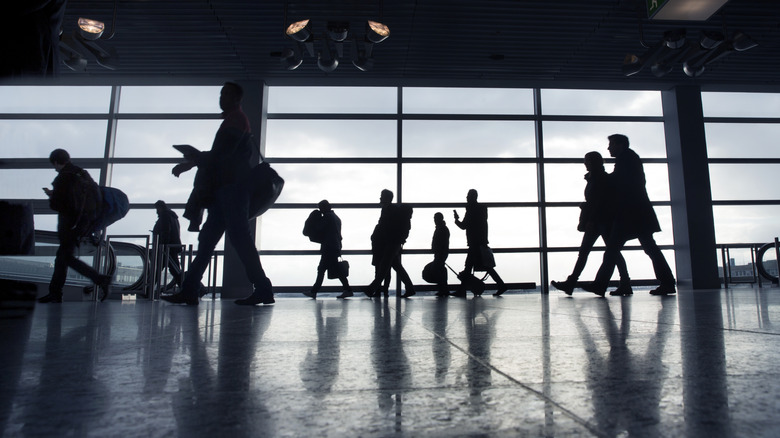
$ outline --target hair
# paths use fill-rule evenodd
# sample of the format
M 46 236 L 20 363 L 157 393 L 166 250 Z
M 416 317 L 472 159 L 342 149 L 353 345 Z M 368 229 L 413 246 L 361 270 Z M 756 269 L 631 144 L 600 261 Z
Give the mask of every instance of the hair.
M 70 162 L 70 155 L 66 150 L 57 148 L 50 153 L 49 160 L 51 164 L 60 164 L 64 165 Z
M 603 166 L 604 163 L 602 155 L 598 152 L 594 151 L 592 151 L 585 154 L 584 158 L 585 162 L 595 162 L 595 163 Z
M 608 136 L 608 140 L 617 144 L 624 147 L 628 148 L 629 146 L 629 141 L 628 137 L 622 134 L 615 134 Z
M 388 196 L 390 201 L 392 201 L 394 197 L 394 196 L 393 192 L 387 189 L 383 189 L 381 193 L 381 196 Z
M 163 208 L 167 207 L 166 203 L 162 200 L 157 200 L 154 205 L 159 208 L 161 207 Z
M 443 214 L 440 212 L 436 212 L 434 215 L 434 220 L 441 221 L 445 220 L 444 219 Z
M 473 193 L 475 199 L 479 198 L 478 197 L 478 193 L 476 189 L 470 189 L 467 194 L 467 195 L 471 195 Z
M 223 84 L 223 87 L 227 87 L 232 89 L 239 101 L 243 98 L 243 87 L 237 83 L 232 81 L 228 81 Z
M 318 208 L 319 208 L 325 211 L 329 211 L 331 210 L 331 206 L 328 200 L 323 200 L 318 203 Z

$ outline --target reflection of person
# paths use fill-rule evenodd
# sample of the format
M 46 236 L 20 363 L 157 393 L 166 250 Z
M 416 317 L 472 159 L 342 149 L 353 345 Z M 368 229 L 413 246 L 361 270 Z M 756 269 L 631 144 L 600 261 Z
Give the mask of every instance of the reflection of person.
M 182 291 L 176 294 L 160 297 L 168 302 L 197 305 L 199 301 L 200 282 L 216 246 L 223 234 L 227 234 L 244 266 L 248 278 L 252 283 L 255 291 L 249 296 L 235 302 L 242 305 L 271 304 L 275 302 L 273 295 L 271 282 L 263 270 L 249 226 L 248 215 L 250 196 L 248 187 L 244 182 L 250 174 L 251 166 L 249 161 L 252 151 L 252 144 L 247 139 L 250 132 L 249 120 L 241 109 L 242 89 L 237 83 L 226 82 L 221 90 L 219 102 L 224 120 L 217 132 L 210 152 L 188 152 L 184 154 L 188 162 L 174 167 L 174 174 L 192 167 L 190 163 L 197 165 L 200 171 L 208 170 L 209 186 L 201 188 L 205 193 L 202 198 L 209 215 L 198 236 L 199 244 L 197 255 L 190 265 L 182 284 Z
M 618 255 L 626 242 L 637 237 L 643 249 L 651 259 L 656 277 L 660 282 L 660 286 L 649 293 L 653 295 L 665 295 L 675 293 L 675 280 L 671 269 L 652 235 L 661 230 L 658 220 L 648 196 L 645 185 L 646 181 L 641 159 L 629 146 L 629 138 L 621 134 L 615 134 L 608 137 L 609 141 L 608 149 L 611 156 L 615 158 L 615 166 L 611 175 L 615 190 L 614 196 L 615 210 L 614 220 L 606 244 L 606 249 L 601 266 L 593 283 L 583 285 L 584 289 L 603 296 L 616 264 Z
M 55 256 L 54 271 L 49 286 L 49 293 L 37 300 L 42 303 L 55 302 L 62 302 L 63 289 L 69 267 L 88 278 L 101 289 L 100 300 L 105 300 L 111 280 L 110 276 L 101 274 L 75 256 L 75 252 L 79 244 L 79 240 L 90 233 L 100 211 L 101 201 L 100 189 L 86 170 L 72 164 L 68 152 L 63 149 L 55 149 L 48 158 L 58 174 L 52 183 L 52 189 L 42 188 L 48 197 L 50 208 L 58 213 L 57 233 L 60 244 Z
M 605 436 L 661 436 L 659 427 L 662 423 L 659 410 L 664 382 L 667 372 L 663 359 L 666 342 L 670 332 L 666 327 L 673 322 L 676 311 L 676 300 L 664 300 L 657 314 L 657 331 L 648 337 L 646 333 L 641 333 L 641 343 L 630 342 L 631 299 L 622 299 L 620 303 L 620 327 L 607 302 L 600 300 L 590 302 L 594 309 L 588 309 L 588 315 L 596 314 L 605 331 L 594 337 L 583 318 L 584 310 L 573 312 L 572 316 L 582 341 L 586 355 L 585 368 L 588 386 L 592 392 L 594 422 Z M 606 337 L 608 348 L 604 348 L 600 341 Z M 641 345 L 640 351 L 632 351 L 632 345 Z M 595 318 L 586 318 L 589 322 Z
M 609 176 L 605 171 L 602 155 L 594 151 L 586 154 L 584 160 L 585 166 L 588 171 L 585 176 L 587 182 L 585 190 L 585 201 L 580 206 L 581 210 L 580 219 L 577 229 L 584 232 L 577 260 L 570 276 L 563 282 L 552 281 L 553 286 L 569 295 L 571 295 L 586 264 L 588 256 L 599 236 L 606 242 L 613 219 L 612 194 L 613 187 L 608 180 Z M 616 258 L 616 263 L 620 276 L 620 283 L 618 288 L 609 294 L 613 295 L 631 295 L 632 291 L 625 261 L 619 252 Z
M 158 200 L 155 204 L 156 211 L 158 218 L 152 230 L 153 236 L 157 236 L 157 243 L 159 247 L 158 257 L 162 257 L 162 263 L 160 263 L 158 272 L 156 272 L 158 279 L 163 269 L 167 267 L 176 284 L 181 286 L 181 267 L 179 261 L 179 255 L 182 251 L 178 215 L 171 209 L 167 205 L 163 200 Z
M 460 221 L 458 213 L 453 211 L 455 223 L 458 227 L 466 231 L 467 243 L 468 248 L 464 271 L 468 274 L 471 274 L 475 267 L 482 265 L 482 256 L 481 251 L 488 246 L 488 215 L 487 208 L 477 202 L 478 192 L 474 189 L 470 189 L 467 194 L 467 200 L 466 213 L 462 222 Z M 485 270 L 497 284 L 497 290 L 494 295 L 499 296 L 508 290 L 506 285 L 493 267 L 483 266 Z
M 402 204 L 392 204 L 394 194 L 386 189 L 381 191 L 380 202 L 382 209 L 380 218 L 371 237 L 372 243 L 376 249 L 379 261 L 376 266 L 375 277 L 371 284 L 366 289 L 366 295 L 372 297 L 376 294 L 380 284 L 388 273 L 391 267 L 395 270 L 405 287 L 405 292 L 401 297 L 406 298 L 415 295 L 414 286 L 408 274 L 401 263 L 401 249 L 407 238 L 411 225 L 411 208 Z
M 336 298 L 345 298 L 354 296 L 345 273 L 340 271 L 339 262 L 341 255 L 342 244 L 341 221 L 332 209 L 330 203 L 326 200 L 321 200 L 318 205 L 321 216 L 317 233 L 320 237 L 320 241 L 321 245 L 320 250 L 321 256 L 319 264 L 317 268 L 317 276 L 314 284 L 309 292 L 304 292 L 304 295 L 315 298 L 323 282 L 326 271 L 337 274 L 336 276 L 343 285 L 344 292 Z
M 434 254 L 433 267 L 435 271 L 444 274 L 438 279 L 436 296 L 441 296 L 445 297 L 449 295 L 447 280 L 447 271 L 445 264 L 449 254 L 449 247 L 450 233 L 445 221 L 442 213 L 438 212 L 434 214 L 435 229 L 432 239 L 431 248 Z

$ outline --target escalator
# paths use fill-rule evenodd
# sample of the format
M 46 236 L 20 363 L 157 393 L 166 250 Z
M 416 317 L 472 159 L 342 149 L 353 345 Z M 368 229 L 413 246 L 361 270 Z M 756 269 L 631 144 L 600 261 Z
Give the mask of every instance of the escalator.
M 113 239 L 109 235 L 109 243 L 103 242 L 99 245 L 85 241 L 78 247 L 77 256 L 86 263 L 94 266 L 97 257 L 100 272 L 112 275 L 111 298 L 116 298 L 118 294 L 146 297 L 150 288 L 148 282 L 151 251 L 142 245 Z M 36 285 L 38 294 L 47 290 L 53 271 L 55 255 L 58 247 L 58 241 L 56 232 L 51 231 L 35 230 L 35 255 L 13 256 L 0 256 L 0 279 L 30 283 Z M 93 283 L 69 268 L 64 292 L 66 301 L 90 300 L 90 296 L 84 294 L 84 288 L 91 288 Z

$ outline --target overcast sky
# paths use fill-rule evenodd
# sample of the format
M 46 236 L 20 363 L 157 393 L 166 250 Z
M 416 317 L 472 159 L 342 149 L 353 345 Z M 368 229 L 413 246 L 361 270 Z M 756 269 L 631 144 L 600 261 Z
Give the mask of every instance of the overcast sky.
M 453 157 L 533 158 L 537 154 L 533 121 L 479 120 L 405 120 L 402 126 L 403 155 L 416 158 Z M 407 164 L 403 166 L 402 194 L 404 202 L 464 202 L 467 189 L 478 188 L 482 202 L 537 202 L 536 165 L 523 163 L 500 164 Z M 266 133 L 267 157 L 393 158 L 397 154 L 397 122 L 393 120 L 269 120 Z M 312 204 L 327 198 L 333 203 L 376 203 L 382 188 L 397 188 L 395 164 L 278 164 L 274 166 L 287 182 L 279 202 Z M 4 120 L 0 117 L 0 156 L 7 158 L 45 158 L 54 147 L 64 147 L 76 158 L 103 157 L 107 120 Z M 593 149 L 608 157 L 606 136 L 618 132 L 628 135 L 633 147 L 642 158 L 665 158 L 663 124 L 652 122 L 543 122 L 545 157 L 578 159 Z M 271 87 L 269 95 L 268 113 L 365 114 L 394 115 L 398 108 L 397 88 Z M 402 109 L 409 114 L 532 115 L 533 111 L 532 89 L 462 89 L 404 88 Z M 220 120 L 118 120 L 115 157 L 178 157 L 170 145 L 184 143 L 208 150 Z M 0 87 L 0 113 L 99 114 L 107 114 L 111 87 Z M 662 116 L 659 92 L 567 90 L 542 90 L 542 112 L 551 115 L 617 115 Z M 119 113 L 169 113 L 216 114 L 219 87 L 122 87 Z M 194 171 L 174 179 L 168 164 L 140 165 L 114 165 L 111 184 L 127 192 L 133 203 L 152 203 L 158 199 L 184 203 L 190 190 Z M 713 124 L 706 126 L 709 156 L 715 158 L 778 158 L 779 153 L 780 124 Z M 778 199 L 777 164 L 722 165 L 710 166 L 714 200 Z M 714 207 L 717 243 L 769 241 L 780 232 L 776 207 Z M 491 208 L 490 213 L 490 240 L 493 248 L 539 246 L 538 213 L 535 208 Z M 261 249 L 318 249 L 300 233 L 308 209 L 275 209 L 265 215 L 259 232 Z M 780 95 L 721 93 L 703 94 L 705 116 L 780 117 Z M 580 202 L 583 197 L 585 168 L 579 164 L 549 164 L 545 166 L 545 189 L 548 202 Z M 50 169 L 33 170 L 3 170 L 0 174 L 0 198 L 45 199 L 41 187 L 48 186 L 56 174 Z M 379 215 L 379 208 L 366 210 L 341 209 L 345 249 L 369 249 L 369 237 Z M 582 236 L 576 230 L 578 208 L 548 208 L 549 246 L 577 246 Z M 300 284 L 300 271 L 314 273 L 317 257 L 270 257 L 262 259 L 277 284 Z M 531 254 L 497 255 L 498 269 L 507 281 L 539 281 L 539 256 Z M 428 250 L 433 229 L 432 215 L 437 209 L 416 209 L 407 248 Z M 113 234 L 146 234 L 155 221 L 154 211 L 133 211 L 109 230 Z M 664 164 L 645 164 L 651 201 L 669 201 L 668 175 Z M 575 254 L 551 254 L 551 273 L 554 278 L 566 276 L 573 264 Z M 635 279 L 653 277 L 647 257 L 639 250 L 629 266 Z M 660 244 L 672 244 L 670 208 L 656 207 L 664 231 L 655 236 Z M 465 248 L 465 234 L 452 224 L 452 211 L 443 211 L 452 233 L 452 248 Z M 421 281 L 418 272 L 430 257 L 422 256 L 408 259 L 414 281 Z M 36 228 L 54 229 L 54 217 L 36 217 Z M 599 257 L 595 254 L 583 277 L 595 271 Z M 453 254 L 450 264 L 461 267 L 464 255 Z M 196 244 L 196 234 L 184 232 L 183 241 Z M 369 277 L 362 279 L 360 269 L 353 271 L 358 284 Z M 94 179 L 100 178 L 97 169 L 90 169 Z

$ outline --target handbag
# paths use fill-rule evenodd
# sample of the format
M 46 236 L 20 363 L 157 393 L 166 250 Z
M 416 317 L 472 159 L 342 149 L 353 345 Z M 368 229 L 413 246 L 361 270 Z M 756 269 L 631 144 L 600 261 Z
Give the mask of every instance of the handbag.
M 486 245 L 481 245 L 479 248 L 479 260 L 475 262 L 474 271 L 485 271 L 496 266 L 494 256 L 492 250 Z
M 327 273 L 328 279 L 345 278 L 349 276 L 349 262 L 345 260 L 340 258 L 340 260 L 334 265 L 329 268 Z
M 447 283 L 447 270 L 443 263 L 429 262 L 423 269 L 422 273 L 422 277 L 426 282 L 435 284 L 442 283 Z
M 256 148 L 259 154 L 261 162 L 253 167 L 250 171 L 247 181 L 250 197 L 248 212 L 248 219 L 251 220 L 258 217 L 267 211 L 276 201 L 280 195 L 284 186 L 284 179 L 265 161 L 260 149 L 259 145 L 252 134 L 246 134 L 245 140 L 253 144 Z

